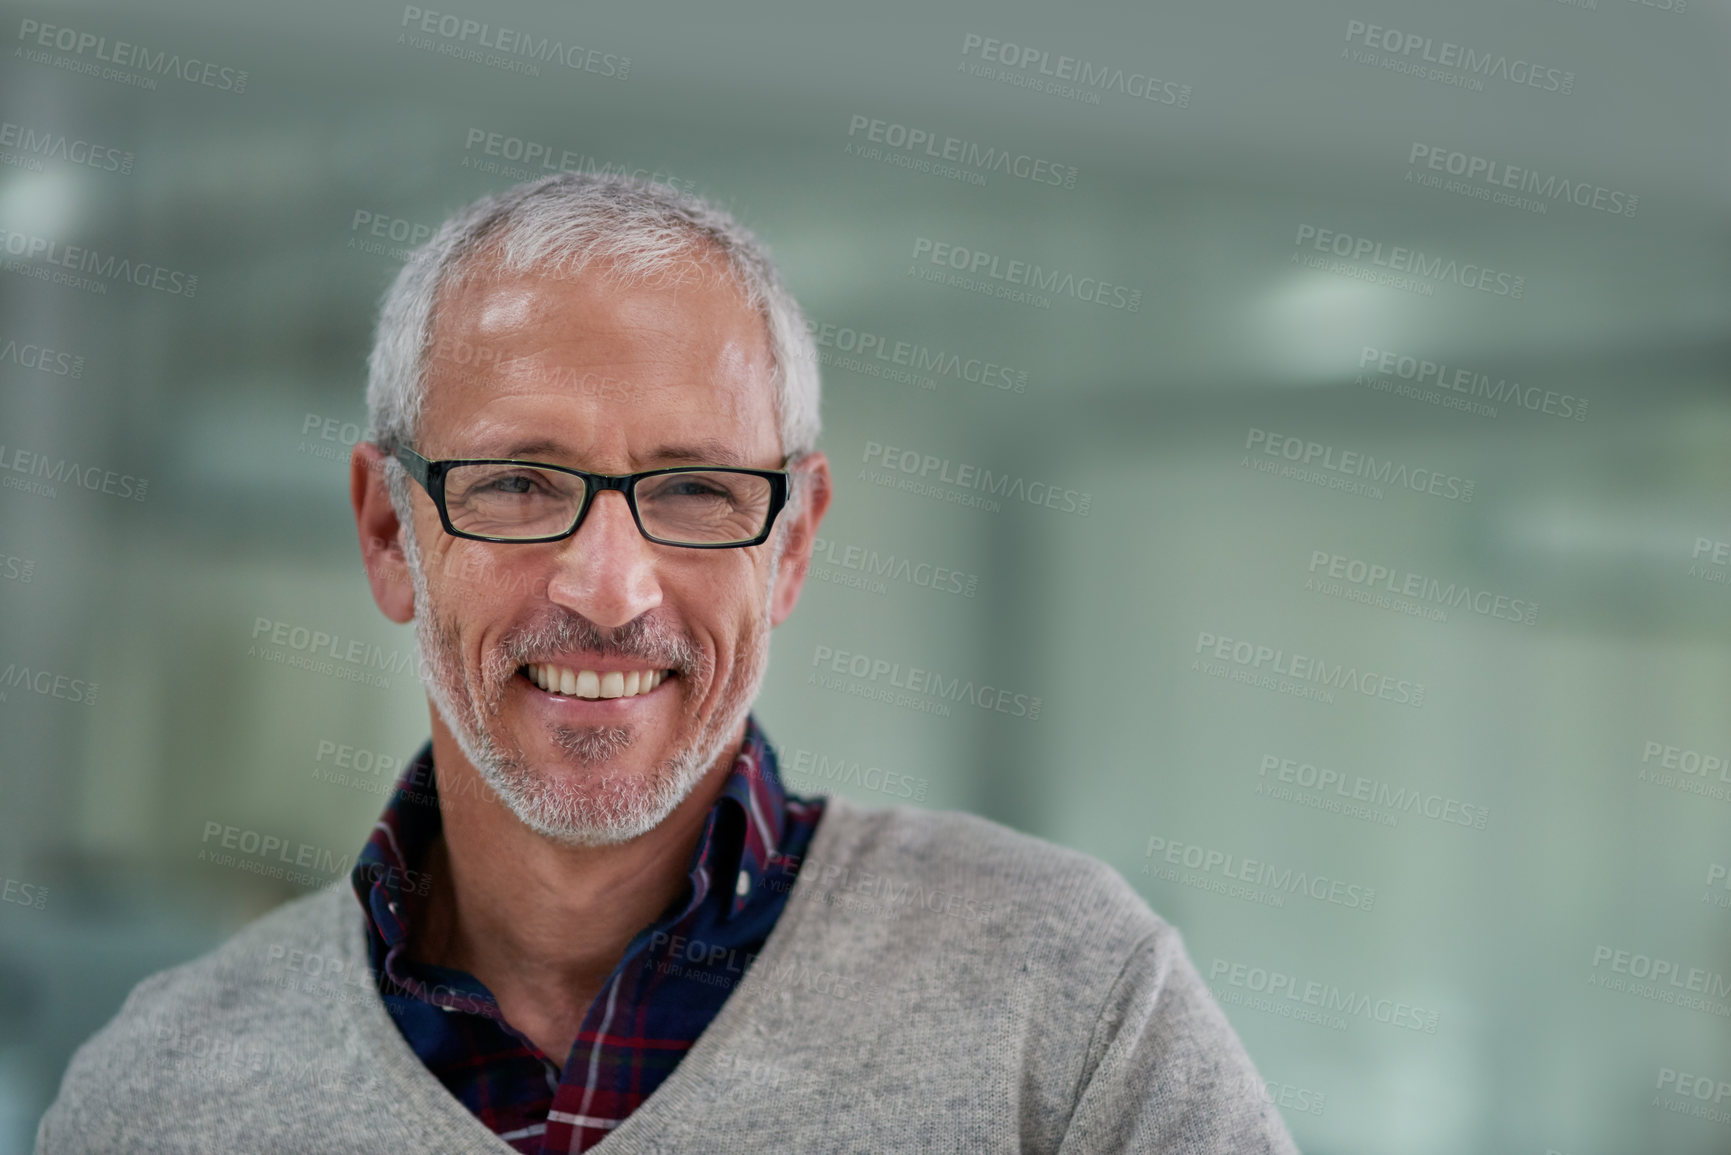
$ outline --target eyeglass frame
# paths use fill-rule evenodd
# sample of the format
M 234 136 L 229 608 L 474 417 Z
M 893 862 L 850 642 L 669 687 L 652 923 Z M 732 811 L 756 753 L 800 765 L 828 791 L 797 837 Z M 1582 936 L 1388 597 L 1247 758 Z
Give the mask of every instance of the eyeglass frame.
M 564 540 L 579 531 L 599 493 L 612 489 L 623 495 L 641 536 L 652 543 L 681 548 L 704 549 L 746 548 L 766 542 L 781 511 L 785 508 L 791 484 L 788 469 L 762 469 L 727 466 L 675 466 L 624 474 L 602 474 L 555 464 L 514 459 L 427 459 L 403 443 L 380 445 L 425 490 L 437 509 L 444 530 L 453 537 L 505 544 L 536 544 Z M 455 529 L 448 514 L 445 490 L 445 475 L 456 466 L 510 463 L 577 476 L 584 484 L 584 495 L 571 528 L 561 534 L 529 538 L 501 537 L 475 534 Z M 635 485 L 645 477 L 694 472 L 729 472 L 759 476 L 769 481 L 771 487 L 769 506 L 762 531 L 750 540 L 710 543 L 696 543 L 666 540 L 652 535 L 643 524 L 636 500 Z M 784 457 L 783 468 L 800 455 Z

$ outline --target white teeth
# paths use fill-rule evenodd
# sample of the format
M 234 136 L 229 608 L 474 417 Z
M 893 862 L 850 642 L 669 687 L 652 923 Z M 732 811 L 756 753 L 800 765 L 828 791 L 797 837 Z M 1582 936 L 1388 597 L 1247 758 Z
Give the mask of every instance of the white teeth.
M 665 680 L 668 672 L 660 670 L 609 671 L 604 673 L 588 670 L 575 670 L 548 663 L 527 665 L 525 671 L 530 680 L 543 690 L 560 695 L 585 699 L 631 697 L 649 693 Z

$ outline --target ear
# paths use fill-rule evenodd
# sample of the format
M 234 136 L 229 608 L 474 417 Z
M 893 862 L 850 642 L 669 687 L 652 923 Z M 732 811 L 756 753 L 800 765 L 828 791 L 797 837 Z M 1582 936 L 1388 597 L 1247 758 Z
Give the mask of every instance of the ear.
M 414 615 L 414 591 L 402 543 L 403 528 L 391 504 L 385 480 L 386 455 L 377 445 L 362 440 L 354 446 L 351 455 L 351 495 L 363 561 L 376 603 L 388 619 L 399 624 L 410 622 Z
M 819 525 L 829 505 L 832 494 L 832 482 L 826 456 L 821 453 L 811 453 L 794 466 L 800 476 L 794 482 L 803 490 L 795 507 L 785 511 L 784 516 L 791 515 L 785 528 L 785 545 L 779 561 L 771 610 L 771 624 L 778 627 L 793 611 L 807 575 Z

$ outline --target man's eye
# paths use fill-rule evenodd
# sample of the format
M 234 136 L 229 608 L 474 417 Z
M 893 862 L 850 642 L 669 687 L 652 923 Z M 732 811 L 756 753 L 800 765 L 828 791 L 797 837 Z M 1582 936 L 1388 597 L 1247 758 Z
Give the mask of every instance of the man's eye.
M 678 480 L 662 487 L 657 496 L 672 497 L 720 497 L 725 498 L 731 496 L 725 489 L 709 481 L 691 479 L 693 480 Z
M 644 495 L 650 502 L 669 507 L 676 505 L 688 510 L 694 510 L 700 507 L 713 510 L 732 506 L 737 503 L 737 495 L 728 485 L 713 478 L 699 477 L 674 477 L 668 479 Z
M 537 472 L 515 472 L 499 474 L 481 479 L 468 493 L 474 498 L 488 498 L 530 496 L 538 496 L 556 492 L 549 479 Z

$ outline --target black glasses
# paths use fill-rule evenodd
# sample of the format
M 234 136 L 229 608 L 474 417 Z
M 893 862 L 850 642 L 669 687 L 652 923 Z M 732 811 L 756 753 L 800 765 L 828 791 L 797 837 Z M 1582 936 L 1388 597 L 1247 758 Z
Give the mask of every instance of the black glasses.
M 693 548 L 730 548 L 756 545 L 765 541 L 788 496 L 788 473 L 783 469 L 771 470 L 713 467 L 673 467 L 620 475 L 599 474 L 551 464 L 500 459 L 428 460 L 404 445 L 388 449 L 432 498 L 447 534 L 489 542 L 552 542 L 571 536 L 580 528 L 597 493 L 613 489 L 623 494 L 641 535 L 655 543 Z

